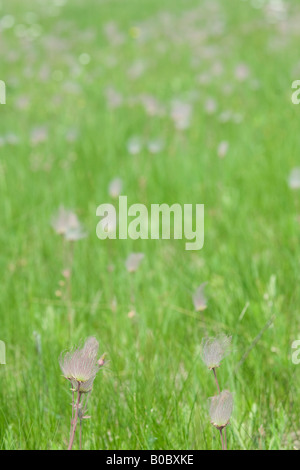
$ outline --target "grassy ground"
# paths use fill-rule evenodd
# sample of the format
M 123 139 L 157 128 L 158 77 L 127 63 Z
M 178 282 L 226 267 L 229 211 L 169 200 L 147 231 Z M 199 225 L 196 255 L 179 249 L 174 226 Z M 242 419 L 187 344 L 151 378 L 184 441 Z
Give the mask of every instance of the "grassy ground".
M 96 336 L 110 361 L 97 377 L 89 406 L 90 420 L 84 423 L 84 449 L 220 449 L 219 435 L 209 422 L 206 398 L 215 394 L 215 383 L 200 358 L 201 338 L 221 332 L 232 335 L 233 351 L 218 371 L 222 388 L 229 388 L 234 395 L 234 410 L 228 433 L 229 449 L 270 449 L 293 448 L 299 428 L 299 367 L 291 362 L 291 343 L 300 336 L 299 311 L 299 227 L 300 193 L 289 188 L 287 181 L 290 171 L 299 164 L 299 108 L 291 103 L 291 81 L 300 79 L 299 32 L 300 7 L 297 1 L 284 2 L 288 10 L 273 21 L 266 1 L 126 0 L 19 1 L 1 2 L 1 78 L 7 84 L 7 104 L 0 106 L 1 131 L 0 166 L 1 228 L 0 339 L 6 343 L 6 365 L 0 365 L 0 448 L 5 449 L 65 449 L 71 411 L 69 386 L 61 374 L 58 362 L 60 352 L 90 335 Z M 129 203 L 205 203 L 205 245 L 200 252 L 185 252 L 184 241 L 123 240 L 101 241 L 96 237 L 96 207 L 111 200 L 107 188 L 111 179 L 121 177 Z M 74 210 L 90 234 L 75 245 L 72 287 L 73 322 L 70 326 L 66 302 L 58 291 L 64 291 L 62 272 L 64 267 L 61 241 L 49 223 L 61 203 Z M 169 112 L 174 98 L 188 104 L 192 111 L 190 123 L 185 130 L 177 130 Z M 161 139 L 165 143 L 157 154 L 151 154 L 145 145 L 137 155 L 131 155 L 128 142 L 135 136 L 147 143 L 150 139 Z M 191 296 L 199 284 L 207 280 L 207 310 L 195 313 Z M 132 250 L 146 254 L 136 274 L 127 273 L 124 260 Z M 152 117 L 141 104 L 141 94 L 156 98 L 162 110 Z M 218 157 L 218 145 L 228 141 L 228 150 L 224 158 Z M 216 109 L 206 112 L 208 99 L 215 99 Z

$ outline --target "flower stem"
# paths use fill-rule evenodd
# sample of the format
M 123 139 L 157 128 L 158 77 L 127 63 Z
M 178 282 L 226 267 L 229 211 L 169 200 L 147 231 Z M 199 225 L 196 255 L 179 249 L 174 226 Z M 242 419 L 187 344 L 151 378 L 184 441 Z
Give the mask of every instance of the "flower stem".
M 72 388 L 72 416 L 71 423 L 70 432 L 70 436 L 69 440 L 70 438 L 71 440 L 72 430 L 74 415 L 74 391 Z
M 215 380 L 217 387 L 219 395 L 220 393 L 220 388 L 215 368 L 212 369 L 214 374 Z M 224 439 L 225 441 L 224 450 L 227 450 L 227 441 L 226 426 L 224 429 Z M 223 440 L 223 437 L 221 433 L 222 438 Z
M 80 383 L 78 383 L 77 400 L 76 405 L 75 416 L 73 421 L 73 425 L 71 433 L 70 440 L 68 447 L 68 450 L 72 450 L 72 448 L 74 440 L 75 433 L 77 425 L 79 409 L 80 401 L 82 393 L 79 391 L 80 385 Z
M 224 445 L 223 436 L 222 429 L 219 429 L 221 439 L 222 449 L 223 450 L 225 450 Z
M 216 371 L 214 367 L 213 370 L 212 368 L 214 374 L 215 380 L 217 387 L 219 395 L 220 393 L 220 389 L 218 381 Z
M 80 419 L 80 433 L 79 438 L 80 450 L 82 450 L 82 419 Z

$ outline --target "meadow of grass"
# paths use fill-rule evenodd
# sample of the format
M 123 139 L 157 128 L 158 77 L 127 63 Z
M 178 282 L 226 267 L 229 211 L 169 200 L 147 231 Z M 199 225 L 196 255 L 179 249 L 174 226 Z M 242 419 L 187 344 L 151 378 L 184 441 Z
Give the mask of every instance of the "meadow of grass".
M 6 343 L 6 365 L 0 365 L 0 449 L 65 449 L 68 441 L 71 407 L 70 389 L 57 363 L 60 353 L 92 335 L 99 340 L 101 352 L 106 352 L 108 362 L 96 377 L 83 430 L 84 449 L 220 449 L 219 435 L 210 423 L 207 399 L 216 393 L 214 379 L 200 358 L 200 345 L 204 335 L 231 334 L 233 349 L 218 372 L 221 386 L 233 392 L 234 408 L 227 434 L 229 449 L 291 449 L 299 446 L 300 365 L 293 364 L 291 343 L 300 337 L 299 307 L 300 255 L 299 236 L 300 192 L 289 187 L 287 178 L 294 167 L 300 166 L 300 107 L 291 103 L 291 83 L 300 77 L 299 37 L 300 7 L 299 1 L 183 0 L 13 0 L 0 2 L 0 79 L 6 82 L 6 105 L 0 105 L 1 287 L 0 339 Z M 185 251 L 184 240 L 99 240 L 96 235 L 96 206 L 112 200 L 108 193 L 109 182 L 119 176 L 129 203 L 205 204 L 205 241 L 202 251 Z M 75 211 L 89 235 L 74 244 L 71 305 L 65 301 L 63 242 L 51 227 L 51 219 L 61 204 Z M 206 282 L 207 309 L 196 312 L 191 298 L 199 284 Z M 145 253 L 137 272 L 128 274 L 124 263 L 131 252 Z M 139 139 L 142 148 L 132 151 L 132 139 Z M 155 153 L 149 151 L 148 143 L 159 142 Z

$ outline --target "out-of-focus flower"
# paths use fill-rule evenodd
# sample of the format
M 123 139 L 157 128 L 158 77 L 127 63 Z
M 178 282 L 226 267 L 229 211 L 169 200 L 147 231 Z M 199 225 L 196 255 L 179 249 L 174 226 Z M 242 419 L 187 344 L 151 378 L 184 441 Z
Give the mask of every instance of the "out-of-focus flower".
M 193 296 L 193 301 L 195 310 L 198 311 L 202 311 L 206 309 L 207 307 L 207 301 L 206 297 L 204 293 L 205 285 L 206 287 L 207 283 L 206 281 L 199 286 Z
M 201 74 L 197 77 L 197 79 L 199 83 L 199 84 L 204 85 L 208 85 L 206 84 L 210 83 L 211 79 L 211 75 L 208 73 L 205 72 Z
M 211 422 L 216 428 L 220 430 L 224 428 L 229 422 L 232 413 L 233 407 L 233 396 L 228 390 L 224 390 L 218 395 L 210 398 L 210 407 L 209 411 L 211 420 Z
M 62 88 L 64 92 L 74 95 L 79 95 L 81 92 L 82 91 L 80 86 L 78 83 L 70 81 L 65 81 L 63 84 Z
M 123 183 L 121 178 L 115 178 L 110 182 L 108 190 L 109 194 L 112 198 L 117 198 L 121 194 Z
M 211 114 L 210 115 L 216 112 L 218 106 L 216 100 L 213 98 L 208 98 L 205 103 L 204 106 L 204 108 L 207 114 Z
M 30 104 L 30 101 L 29 96 L 24 95 L 17 97 L 15 104 L 16 108 L 20 110 L 24 110 L 28 108 Z
M 248 67 L 246 64 L 240 63 L 242 64 L 238 64 L 235 69 L 235 76 L 238 81 L 243 81 L 247 79 L 249 75 L 250 72 Z
M 298 167 L 297 167 L 293 169 L 290 174 L 288 180 L 289 187 L 292 189 L 299 189 L 300 187 L 300 168 Z
M 34 145 L 45 142 L 48 138 L 48 132 L 47 128 L 43 126 L 40 126 L 33 129 L 32 129 L 30 137 L 31 143 Z
M 112 87 L 110 86 L 111 87 L 107 87 L 105 91 L 105 95 L 107 102 L 108 107 L 112 109 L 114 109 L 120 107 L 123 103 L 123 96 Z
M 229 354 L 230 350 L 231 341 L 232 337 L 221 334 L 216 337 L 208 338 L 203 338 L 201 346 L 202 358 L 204 362 L 209 369 L 213 369 L 219 367 L 221 361 Z
M 274 23 L 282 21 L 286 18 L 287 10 L 287 8 L 284 1 L 282 0 L 268 0 L 268 1 L 264 7 L 267 19 L 270 23 Z
M 190 124 L 192 112 L 192 107 L 190 103 L 185 102 L 178 100 L 174 100 L 171 105 L 171 117 L 174 123 L 177 130 L 184 130 L 190 127 Z
M 99 369 L 105 364 L 104 355 L 97 359 L 98 355 L 99 344 L 95 337 L 89 337 L 82 348 L 78 348 L 70 352 L 62 353 L 59 359 L 60 366 L 63 373 L 64 377 L 70 381 L 74 390 L 84 393 L 89 393 L 92 389 L 94 380 Z
M 153 154 L 159 153 L 162 149 L 163 149 L 164 145 L 163 141 L 159 139 L 155 139 L 157 140 L 152 140 L 148 141 L 147 146 L 149 152 Z
M 127 148 L 128 152 L 132 155 L 136 155 L 136 154 L 140 153 L 142 146 L 140 139 L 138 137 L 134 137 L 130 139 L 127 144 Z
M 62 206 L 61 206 L 56 216 L 53 217 L 52 222 L 52 227 L 59 235 L 63 235 L 68 241 L 75 241 L 86 237 L 87 233 L 83 230 L 82 226 L 77 217 L 75 213 L 69 210 L 67 210 Z
M 8 133 L 5 137 L 7 143 L 11 145 L 15 145 L 19 143 L 19 137 L 16 135 L 12 133 Z
M 60 206 L 57 214 L 52 218 L 52 222 L 51 224 L 54 230 L 60 235 L 65 235 L 65 234 L 67 230 L 70 225 L 76 223 L 77 219 L 77 216 L 72 212 L 67 210 L 62 206 Z
M 156 97 L 146 94 L 144 94 L 139 97 L 140 102 L 143 106 L 145 111 L 147 115 L 152 116 L 162 116 L 165 114 L 165 110 L 162 104 L 158 101 Z
M 113 21 L 105 24 L 103 29 L 107 39 L 113 47 L 114 46 L 118 46 L 122 44 L 125 40 L 125 36 L 119 29 L 118 25 L 114 22 Z
M 78 133 L 77 129 L 73 128 L 71 128 L 67 130 L 66 135 L 66 141 L 70 143 L 74 142 L 76 141 L 78 137 Z
M 138 60 L 131 65 L 127 72 L 128 76 L 132 79 L 136 79 L 143 75 L 147 67 L 146 61 Z
M 80 224 L 78 226 L 74 227 L 70 227 L 67 231 L 65 235 L 65 239 L 68 241 L 77 241 L 79 240 L 87 237 L 87 233 Z
M 233 114 L 231 110 L 224 110 L 226 111 L 222 111 L 218 117 L 219 121 L 223 123 L 229 122 L 232 118 Z
M 128 257 L 125 263 L 127 271 L 130 272 L 135 272 L 138 268 L 140 264 L 144 257 L 144 254 L 142 253 L 131 253 Z
M 219 158 L 224 158 L 226 155 L 229 147 L 229 143 L 226 141 L 221 141 L 218 146 L 218 148 L 217 153 Z

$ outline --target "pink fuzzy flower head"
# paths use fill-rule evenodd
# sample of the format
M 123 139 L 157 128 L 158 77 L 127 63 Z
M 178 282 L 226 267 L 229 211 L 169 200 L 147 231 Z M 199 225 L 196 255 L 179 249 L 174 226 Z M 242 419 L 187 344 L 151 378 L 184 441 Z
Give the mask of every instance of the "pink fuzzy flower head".
M 98 361 L 98 354 L 99 344 L 95 337 L 89 337 L 85 342 L 83 347 L 64 353 L 62 353 L 59 359 L 60 366 L 63 373 L 64 377 L 70 381 L 74 390 L 84 393 L 89 393 L 92 389 L 94 380 L 98 371 L 105 363 L 103 355 Z
M 233 407 L 233 396 L 228 390 L 224 390 L 218 395 L 210 398 L 210 407 L 209 411 L 211 420 L 211 422 L 216 428 L 220 430 L 224 428 L 229 422 L 232 413 Z
M 122 189 L 123 183 L 121 178 L 115 178 L 110 182 L 108 190 L 109 191 L 109 195 L 113 198 L 118 198 L 120 195 L 122 191 Z
M 230 351 L 231 337 L 221 334 L 216 337 L 210 338 L 204 338 L 201 345 L 202 353 L 202 358 L 204 362 L 209 369 L 213 369 L 219 367 L 220 363 L 224 357 L 228 355 Z
M 144 254 L 142 253 L 131 253 L 126 260 L 125 264 L 126 266 L 127 271 L 132 273 L 133 272 L 137 271 L 138 268 L 144 257 Z
M 63 206 L 60 206 L 58 213 L 53 217 L 52 222 L 52 226 L 56 233 L 65 237 L 66 240 L 71 241 L 76 241 L 80 239 L 85 238 L 87 235 L 78 219 L 76 214 L 70 210 L 66 210 Z
M 207 300 L 205 295 L 204 290 L 207 284 L 207 282 L 204 282 L 199 286 L 193 296 L 193 301 L 194 307 L 197 312 L 205 310 L 207 307 Z

